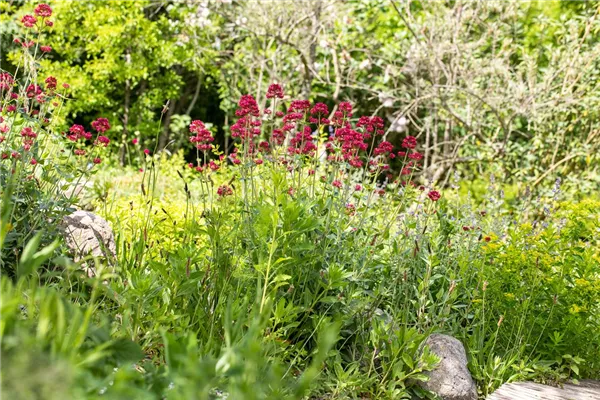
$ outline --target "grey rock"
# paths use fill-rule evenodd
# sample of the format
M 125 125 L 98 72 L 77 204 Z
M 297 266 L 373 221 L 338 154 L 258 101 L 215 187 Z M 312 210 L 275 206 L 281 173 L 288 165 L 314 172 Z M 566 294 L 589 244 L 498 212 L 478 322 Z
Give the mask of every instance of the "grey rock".
M 465 350 L 461 342 L 455 338 L 447 335 L 439 334 L 433 334 L 425 341 L 424 345 L 429 347 L 430 352 L 436 355 L 440 360 L 439 364 L 431 371 L 424 373 L 429 376 L 428 382 L 419 382 L 419 385 L 425 389 L 435 393 L 444 400 L 477 400 L 477 390 L 474 382 L 467 367 L 468 362 Z
M 78 210 L 69 215 L 65 216 L 61 224 L 64 239 L 67 246 L 72 253 L 75 261 L 79 262 L 87 256 L 104 257 L 112 264 L 116 256 L 116 246 L 112 229 L 107 221 L 101 217 L 88 211 Z

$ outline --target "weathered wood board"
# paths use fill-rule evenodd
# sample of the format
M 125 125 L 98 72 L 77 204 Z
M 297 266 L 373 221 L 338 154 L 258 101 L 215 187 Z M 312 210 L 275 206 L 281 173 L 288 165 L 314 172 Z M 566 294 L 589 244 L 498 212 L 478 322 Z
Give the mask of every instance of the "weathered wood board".
M 576 385 L 572 384 L 565 384 L 561 387 L 556 387 L 530 382 L 525 382 L 511 383 L 503 385 L 495 392 L 488 397 L 488 400 L 600 400 L 600 382 L 588 380 L 578 382 L 580 383 Z

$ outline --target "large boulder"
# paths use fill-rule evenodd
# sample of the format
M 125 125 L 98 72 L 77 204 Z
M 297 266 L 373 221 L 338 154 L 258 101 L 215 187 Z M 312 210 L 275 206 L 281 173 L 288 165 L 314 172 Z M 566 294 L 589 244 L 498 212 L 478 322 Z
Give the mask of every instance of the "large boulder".
M 437 394 L 444 400 L 477 400 L 477 390 L 474 382 L 467 367 L 468 362 L 465 350 L 461 342 L 455 338 L 447 335 L 439 334 L 433 334 L 425 341 L 424 345 L 429 347 L 430 352 L 436 355 L 440 360 L 439 364 L 431 371 L 425 372 L 429 377 L 428 381 L 418 383 L 421 387 Z
M 72 253 L 75 261 L 79 262 L 87 256 L 104 257 L 112 264 L 116 256 L 116 246 L 113 232 L 108 222 L 101 217 L 88 211 L 78 210 L 64 217 L 61 225 L 66 245 Z M 94 273 L 91 271 L 88 269 L 88 273 Z

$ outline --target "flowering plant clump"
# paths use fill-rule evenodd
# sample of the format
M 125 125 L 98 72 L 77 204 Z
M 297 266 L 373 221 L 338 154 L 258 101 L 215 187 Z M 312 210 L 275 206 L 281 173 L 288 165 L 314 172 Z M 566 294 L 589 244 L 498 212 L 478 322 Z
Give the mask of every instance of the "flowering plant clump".
M 3 210 L 0 228 L 0 266 L 4 270 L 10 263 L 15 253 L 10 249 L 18 249 L 34 235 L 43 230 L 52 231 L 62 215 L 70 210 L 71 204 L 77 201 L 73 196 L 74 190 L 68 196 L 61 191 L 69 185 L 84 183 L 102 160 L 110 141 L 105 133 L 110 130 L 110 122 L 105 118 L 98 118 L 90 124 L 95 133 L 87 131 L 85 127 L 79 124 L 72 125 L 67 132 L 59 132 L 55 129 L 62 104 L 67 100 L 69 85 L 65 82 L 61 83 L 53 76 L 43 77 L 37 66 L 41 58 L 52 49 L 44 44 L 46 32 L 53 26 L 51 6 L 39 3 L 32 14 L 25 15 L 20 20 L 24 30 L 23 35 L 14 37 L 14 43 L 21 44 L 19 77 L 5 71 L 0 71 L 0 196 Z M 16 271 L 7 270 L 11 275 Z
M 266 98 L 270 101 L 264 110 L 260 110 L 256 99 L 251 95 L 245 95 L 240 98 L 235 114 L 238 118 L 231 127 L 231 136 L 237 140 L 235 149 L 226 159 L 213 144 L 214 138 L 202 121 L 196 120 L 190 126 L 190 132 L 196 134 L 189 139 L 198 151 L 197 163 L 192 163 L 188 166 L 199 172 L 210 172 L 220 168 L 227 159 L 234 165 L 242 166 L 241 173 L 246 176 L 267 161 L 271 166 L 285 170 L 290 174 L 293 181 L 307 177 L 316 177 L 316 171 L 321 171 L 320 180 L 338 189 L 360 186 L 364 182 L 370 183 L 371 194 L 384 195 L 387 188 L 414 186 L 413 178 L 419 170 L 423 154 L 417 151 L 417 139 L 411 135 L 403 139 L 401 150 L 395 149 L 392 143 L 386 140 L 383 119 L 377 116 L 365 116 L 354 118 L 352 105 L 347 102 L 340 103 L 332 114 L 325 103 L 312 104 L 307 100 L 292 100 L 287 107 L 283 101 L 285 96 L 281 85 L 273 84 L 268 87 Z M 440 199 L 440 193 L 431 188 L 427 195 L 434 202 Z M 392 164 L 398 177 L 393 181 Z M 215 153 L 219 164 L 209 158 Z M 288 193 L 296 192 L 292 186 L 286 189 Z

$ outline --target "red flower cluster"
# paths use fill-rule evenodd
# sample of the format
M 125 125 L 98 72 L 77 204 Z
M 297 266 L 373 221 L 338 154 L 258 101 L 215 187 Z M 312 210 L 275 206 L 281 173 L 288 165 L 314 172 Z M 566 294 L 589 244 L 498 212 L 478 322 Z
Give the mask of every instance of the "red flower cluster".
M 52 10 L 50 6 L 46 4 L 39 4 L 34 10 L 35 15 L 44 18 L 50 17 L 52 14 Z
M 411 136 L 407 136 L 403 141 L 402 143 L 402 147 L 409 149 L 413 149 L 416 147 L 417 143 L 417 141 L 415 137 Z
M 441 194 L 438 191 L 434 190 L 430 190 L 427 196 L 428 196 L 430 200 L 435 202 L 439 200 L 441 198 Z
M 208 129 L 206 129 L 205 125 L 202 121 L 198 120 L 193 120 L 189 128 L 191 133 L 195 133 L 196 135 L 189 138 L 190 142 L 194 144 L 198 150 L 205 151 L 212 150 L 213 145 L 210 143 L 214 141 L 214 138 Z
M 217 192 L 218 196 L 220 197 L 224 197 L 228 196 L 233 195 L 233 191 L 231 187 L 227 185 L 222 185 L 218 187 Z
M 101 146 L 107 147 L 110 142 L 109 138 L 105 136 L 99 135 L 96 140 L 95 144 L 98 145 L 103 145 Z
M 282 87 L 278 84 L 271 84 L 268 89 L 267 91 L 266 98 L 270 99 L 275 98 L 283 99 L 284 95 L 284 93 Z
M 57 85 L 57 81 L 55 77 L 50 76 L 45 80 L 46 86 L 46 88 L 51 91 L 55 90 Z
M 76 124 L 75 124 L 70 127 L 69 131 L 70 135 L 67 135 L 67 139 L 74 142 L 83 139 L 83 140 L 92 138 L 92 134 L 88 132 L 85 132 L 85 128 L 83 126 Z
M 367 133 L 375 133 L 381 135 L 385 134 L 383 129 L 384 125 L 384 122 L 382 118 L 377 116 L 370 117 L 364 116 L 359 118 L 359 120 L 356 125 L 358 127 L 363 127 Z
M 291 146 L 287 148 L 290 155 L 295 154 L 314 155 L 317 147 L 314 143 L 312 135 L 310 126 L 305 126 L 302 132 L 299 132 L 290 140 Z
M 21 18 L 21 22 L 25 27 L 30 28 L 34 26 L 37 22 L 37 18 L 29 14 L 27 14 Z
M 0 73 L 0 90 L 10 90 L 14 84 L 14 80 L 11 74 L 7 72 L 2 72 L 4 73 Z
M 110 129 L 110 124 L 107 118 L 99 118 L 98 119 L 91 123 L 92 127 L 98 132 L 103 133 Z

